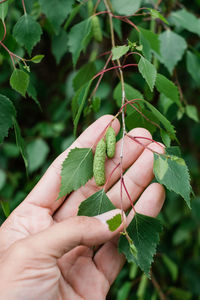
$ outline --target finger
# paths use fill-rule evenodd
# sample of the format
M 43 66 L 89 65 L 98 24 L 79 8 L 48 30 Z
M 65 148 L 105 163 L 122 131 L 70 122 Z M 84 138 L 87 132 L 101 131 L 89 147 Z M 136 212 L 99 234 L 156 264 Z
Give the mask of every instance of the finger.
M 33 246 L 34 250 L 39 253 L 44 253 L 53 258 L 60 258 L 63 254 L 68 252 L 74 248 L 79 245 L 91 246 L 95 246 L 106 242 L 112 238 L 118 233 L 122 230 L 123 226 L 122 224 L 113 232 L 110 231 L 106 222 L 108 220 L 112 218 L 116 215 L 121 213 L 120 209 L 116 209 L 95 217 L 83 217 L 78 216 L 69 218 L 65 221 L 55 224 L 47 229 L 37 234 L 32 236 L 26 240 L 30 248 Z
M 153 168 L 154 158 L 152 150 L 158 153 L 164 153 L 164 149 L 162 145 L 157 143 L 151 143 L 148 147 L 148 149 L 145 149 L 132 166 L 127 171 L 124 176 L 124 183 L 129 194 L 131 198 L 132 202 L 135 202 L 139 196 L 150 183 L 154 177 Z M 119 180 L 112 188 L 107 194 L 109 199 L 113 199 L 113 204 L 120 209 L 121 205 L 120 192 L 121 184 Z M 130 200 L 126 192 L 124 190 L 123 197 L 123 210 L 126 211 L 130 206 Z
M 97 187 L 94 178 L 84 186 L 70 195 L 67 200 L 59 209 L 54 216 L 55 220 L 60 222 L 70 216 L 76 215 L 80 203 L 103 187 Z M 125 170 L 131 166 L 138 158 L 144 150 L 144 147 L 133 141 L 125 136 L 123 150 L 124 148 L 123 170 Z M 114 158 L 106 161 L 106 178 L 108 178 L 112 171 L 118 164 L 120 161 L 120 157 L 122 141 L 121 139 L 116 145 L 116 150 Z M 109 180 L 107 186 L 106 184 L 105 190 L 108 190 L 120 177 L 121 171 L 119 167 L 112 175 Z M 133 135 L 151 138 L 150 133 L 146 129 L 142 128 L 136 128 L 131 131 L 130 134 Z M 146 145 L 150 143 L 149 141 L 145 139 L 141 141 Z M 115 199 L 111 196 L 111 200 L 115 205 Z
M 118 253 L 117 244 L 117 238 L 112 239 L 114 240 L 108 242 L 100 248 L 100 249 L 97 253 L 94 258 L 95 263 L 97 267 L 105 276 L 111 285 L 119 273 L 125 261 L 124 255 Z M 143 193 L 138 201 L 135 206 L 136 212 L 153 217 L 156 217 L 159 213 L 163 205 L 165 198 L 165 191 L 162 185 L 156 183 L 152 183 Z M 132 209 L 127 218 L 127 224 L 129 224 L 135 215 Z
M 159 213 L 164 203 L 165 197 L 165 190 L 163 186 L 158 183 L 152 183 L 143 193 L 135 205 L 135 209 L 138 213 L 152 217 L 156 217 Z M 132 209 L 127 218 L 127 222 L 129 225 L 129 223 L 132 219 L 134 216 L 134 211 L 133 213 Z
M 115 243 L 115 241 L 110 241 L 108 242 L 100 248 L 93 259 L 99 271 L 102 272 L 107 279 L 110 285 L 113 283 L 123 266 L 125 262 L 125 258 L 124 255 L 119 253 L 117 245 L 118 237 Z
M 93 146 L 98 137 L 102 134 L 103 131 L 109 123 L 113 119 L 113 115 L 105 115 L 99 119 L 86 129 L 74 143 L 65 151 L 60 155 L 59 155 L 48 169 L 41 179 L 24 201 L 39 206 L 46 208 L 49 208 L 51 214 L 61 205 L 65 197 L 63 197 L 55 202 L 57 198 L 59 193 L 61 178 L 60 176 L 62 163 L 67 156 L 70 150 L 76 147 L 85 148 L 85 147 L 89 148 Z M 120 126 L 119 122 L 116 118 L 112 123 L 112 127 L 115 129 L 116 133 L 119 131 Z

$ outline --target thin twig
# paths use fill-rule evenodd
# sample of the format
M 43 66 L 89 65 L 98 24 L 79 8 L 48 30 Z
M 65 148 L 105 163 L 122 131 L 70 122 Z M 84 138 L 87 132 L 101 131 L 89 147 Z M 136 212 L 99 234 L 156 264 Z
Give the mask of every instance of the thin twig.
M 1 4 L 9 0 L 1 0 L 0 3 Z
M 102 73 L 98 80 L 96 85 L 92 93 L 91 94 L 90 98 L 91 98 L 95 95 L 101 81 L 103 77 L 104 73 Z M 107 66 L 109 63 L 111 59 L 112 54 L 110 54 L 104 66 L 103 70 L 104 70 L 108 67 Z
M 110 174 L 109 175 L 104 186 L 104 190 L 105 188 L 112 176 L 115 171 L 120 165 L 120 163 L 118 163 L 114 168 Z
M 6 36 L 6 32 L 7 34 L 6 30 L 6 26 L 4 21 L 2 19 L 2 23 L 4 28 L 4 35 L 1 41 L 2 42 L 3 42 Z
M 109 68 L 104 70 L 104 69 L 98 73 L 93 77 L 93 80 L 97 77 L 107 72 L 111 70 L 118 69 L 123 69 L 128 67 L 137 66 L 139 65 L 137 64 L 126 64 L 128 65 L 120 66 L 122 65 L 118 66 L 111 67 Z
M 121 209 L 122 221 L 124 225 L 124 230 L 126 230 L 126 226 L 124 218 L 123 209 L 123 157 L 124 139 L 126 131 L 125 124 L 125 119 L 124 110 L 123 108 L 121 112 L 122 114 L 122 130 L 123 130 L 121 146 L 120 161 L 120 171 L 121 175 L 120 193 L 120 199 Z M 115 41 L 114 34 L 113 23 L 112 19 L 113 15 L 107 1 L 108 0 L 104 0 L 104 3 L 109 14 L 109 18 L 110 28 L 111 38 L 112 48 L 116 47 L 115 46 Z M 126 99 L 125 92 L 125 87 L 123 73 L 121 64 L 119 59 L 118 58 L 117 62 L 119 69 L 120 78 L 121 82 L 122 92 L 122 99 L 121 104 L 122 108 L 125 103 L 125 97 Z
M 122 184 L 124 188 L 130 202 L 132 208 L 135 214 L 136 214 L 136 212 L 135 208 L 133 204 L 133 202 L 127 189 L 124 181 L 124 178 L 122 178 Z
M 137 143 L 145 149 L 149 150 L 153 153 L 160 155 L 162 153 L 156 152 L 158 151 L 153 150 L 146 145 L 138 141 L 138 138 L 137 140 L 138 136 L 136 139 L 135 137 L 128 134 L 126 136 L 132 140 Z
M 161 300 L 167 300 L 167 298 L 164 294 L 162 290 L 160 285 L 159 284 L 153 274 L 151 270 L 151 281 L 158 293 Z
M 27 14 L 25 5 L 24 0 L 22 0 L 22 4 L 24 12 L 24 14 Z
M 98 0 L 95 6 L 93 11 L 95 15 L 98 5 L 100 4 L 101 0 Z

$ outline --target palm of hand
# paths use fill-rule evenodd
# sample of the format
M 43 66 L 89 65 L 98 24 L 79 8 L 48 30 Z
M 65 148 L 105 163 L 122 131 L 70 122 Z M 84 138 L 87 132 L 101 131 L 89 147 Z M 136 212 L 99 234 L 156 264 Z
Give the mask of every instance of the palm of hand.
M 109 289 L 110 285 L 104 273 L 99 270 L 92 258 L 94 253 L 92 249 L 84 246 L 80 246 L 75 248 L 58 260 L 53 259 L 50 257 L 43 258 L 41 253 L 36 253 L 32 257 L 32 253 L 26 253 L 30 249 L 22 249 L 20 256 L 22 255 L 24 260 L 28 260 L 29 273 L 32 277 L 27 277 L 26 280 L 31 279 L 33 287 L 35 288 L 33 299 L 68 299 L 72 300 L 87 299 L 105 299 L 107 293 Z M 19 212 L 21 213 L 18 216 L 18 209 L 16 209 L 15 215 L 10 217 L 9 223 L 4 223 L 0 237 L 1 244 L 5 246 L 1 250 L 2 254 L 8 248 L 16 241 L 37 233 L 49 227 L 55 222 L 50 214 L 48 209 L 35 206 L 27 203 Z M 114 254 L 116 248 L 114 244 L 108 242 L 107 246 L 110 252 Z M 9 224 L 14 222 L 18 222 L 14 229 L 9 228 Z M 32 299 L 28 288 L 27 293 L 27 299 Z M 45 270 L 44 274 L 41 270 Z
M 15 282 L 19 280 L 20 284 L 23 288 L 24 299 L 68 299 L 73 300 L 84 299 L 88 300 L 93 299 L 105 299 L 110 286 L 119 272 L 124 262 L 124 257 L 118 253 L 116 241 L 109 241 L 102 246 L 95 254 L 92 249 L 85 246 L 79 246 L 65 254 L 59 259 L 52 255 L 46 254 L 39 250 L 35 250 L 34 245 L 29 248 L 23 248 L 17 252 L 16 260 L 23 262 L 23 266 L 19 265 L 16 273 Z M 31 246 L 31 237 L 56 223 L 76 215 L 79 204 L 97 190 L 96 186 L 92 179 L 86 186 L 71 194 L 66 201 L 62 199 L 55 201 L 58 194 L 60 183 L 60 167 L 69 150 L 67 150 L 57 158 L 37 185 L 24 201 L 11 215 L 2 226 L 0 233 L 0 237 L 2 260 L 8 262 L 13 254 L 12 247 L 15 247 L 15 242 L 24 239 L 29 239 Z M 152 216 L 156 216 L 159 212 L 162 206 L 164 199 L 164 192 L 162 187 L 158 184 L 152 184 L 147 188 L 153 177 L 153 157 L 152 153 L 125 137 L 123 168 L 125 169 L 129 168 L 124 177 L 128 189 L 132 197 L 133 203 L 140 195 L 140 197 L 135 207 L 138 212 Z M 92 147 L 95 136 L 100 135 L 106 123 L 110 122 L 111 116 L 105 116 L 98 120 L 85 131 L 73 145 L 73 147 Z M 119 194 L 120 185 L 119 181 L 120 171 L 117 170 L 113 175 L 107 187 L 109 197 L 116 207 L 120 207 L 120 198 Z M 116 159 L 111 160 L 106 163 L 106 173 L 108 175 L 118 162 L 119 155 L 121 148 L 119 141 L 116 150 Z M 149 133 L 143 129 L 133 129 L 132 134 L 149 137 Z M 128 209 L 130 205 L 128 198 L 124 195 L 124 210 Z M 118 131 L 119 125 L 116 119 L 112 126 Z M 160 150 L 157 145 L 153 144 L 149 146 L 158 151 Z M 23 279 L 19 276 L 23 272 Z M 145 144 L 150 144 L 146 140 Z

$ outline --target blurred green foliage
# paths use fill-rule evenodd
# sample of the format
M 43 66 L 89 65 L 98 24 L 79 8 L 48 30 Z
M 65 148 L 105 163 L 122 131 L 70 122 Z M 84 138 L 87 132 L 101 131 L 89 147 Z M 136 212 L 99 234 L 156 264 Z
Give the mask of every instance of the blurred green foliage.
M 174 34 L 179 35 L 179 45 L 174 35 L 172 36 L 171 53 L 165 52 L 161 59 L 156 51 L 155 41 L 156 37 L 144 31 L 142 37 L 127 24 L 115 19 L 114 24 L 117 45 L 124 45 L 128 40 L 142 44 L 145 57 L 153 57 L 154 63 L 162 74 L 173 81 L 178 87 L 185 110 L 180 110 L 178 106 L 162 94 L 159 99 L 157 92 L 152 93 L 141 76 L 135 69 L 128 69 L 124 72 L 127 89 L 137 89 L 129 93 L 139 93 L 139 98 L 143 97 L 154 105 L 172 122 L 176 129 L 183 156 L 186 161 L 190 171 L 194 193 L 192 201 L 192 211 L 190 211 L 181 198 L 172 192 L 167 192 L 167 198 L 163 209 L 159 216 L 165 227 L 152 270 L 152 281 L 148 280 L 135 265 L 126 265 L 120 273 L 109 294 L 108 299 L 126 300 L 133 299 L 200 299 L 200 171 L 199 167 L 200 159 L 200 124 L 198 118 L 198 113 L 200 105 L 200 51 L 199 30 L 195 33 L 196 28 L 200 28 L 200 19 L 195 18 L 200 9 L 200 1 L 183 1 L 167 0 L 160 2 L 159 8 L 170 23 L 170 28 L 174 30 Z M 28 176 L 27 178 L 23 160 L 16 142 L 14 130 L 10 130 L 8 136 L 0 146 L 0 223 L 2 223 L 10 213 L 28 194 L 54 159 L 74 141 L 73 132 L 74 128 L 72 120 L 80 105 L 79 98 L 73 99 L 75 93 L 97 73 L 104 67 L 105 59 L 100 54 L 111 49 L 108 19 L 105 14 L 99 18 L 104 40 L 100 44 L 89 36 L 90 42 L 84 52 L 82 52 L 76 66 L 73 67 L 69 41 L 73 36 L 70 30 L 75 25 L 87 19 L 89 14 L 86 1 L 69 1 L 69 6 L 63 17 L 62 6 L 58 6 L 52 15 L 52 9 L 45 0 L 25 0 L 27 11 L 42 29 L 42 38 L 33 49 L 32 57 L 38 54 L 45 55 L 44 59 L 38 64 L 29 63 L 31 69 L 29 90 L 26 99 L 10 87 L 9 80 L 13 71 L 13 67 L 8 53 L 0 45 L 0 93 L 12 100 L 17 112 L 17 118 L 25 144 L 28 162 Z M 114 72 L 105 74 L 94 99 L 89 102 L 85 101 L 77 128 L 78 134 L 96 119 L 104 114 L 115 114 L 118 110 L 119 104 L 117 94 L 119 80 Z M 4 43 L 10 50 L 22 57 L 29 58 L 28 54 L 17 36 L 13 34 L 13 28 L 23 14 L 23 9 L 20 1 L 10 1 L 7 15 L 5 19 L 7 34 Z M 149 16 L 139 16 L 129 18 L 137 25 L 161 35 L 161 40 L 167 41 L 162 31 L 167 27 L 158 19 L 153 22 Z M 113 7 L 118 14 L 130 14 L 129 0 L 125 1 L 122 9 L 118 0 L 112 0 Z M 157 1 L 135 1 L 137 8 L 146 6 L 151 8 L 155 6 Z M 190 22 L 177 22 L 180 18 L 180 8 L 185 9 L 192 14 L 193 18 L 184 15 L 182 19 Z M 88 41 L 81 41 L 82 45 L 77 44 L 77 52 L 74 58 L 74 63 L 76 63 L 78 53 L 87 45 Z M 154 138 L 160 140 L 158 133 L 149 125 Z M 0 22 L 0 40 L 4 34 L 3 22 Z M 137 125 L 147 127 L 145 121 L 138 118 Z M 132 128 L 131 119 L 127 119 L 128 130 Z M 98 10 L 105 10 L 104 6 L 101 1 Z M 61 16 L 58 23 L 55 14 Z M 23 69 L 23 65 L 20 61 L 18 66 Z M 181 45 L 181 50 L 176 48 Z M 32 45 L 27 47 L 29 51 Z

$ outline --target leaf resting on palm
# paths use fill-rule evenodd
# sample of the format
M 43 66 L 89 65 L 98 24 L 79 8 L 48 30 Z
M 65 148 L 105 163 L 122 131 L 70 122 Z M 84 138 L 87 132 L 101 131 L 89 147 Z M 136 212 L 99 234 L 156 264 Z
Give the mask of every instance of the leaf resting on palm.
M 61 185 L 60 192 L 58 198 L 62 197 L 70 193 L 71 191 L 76 190 L 82 186 L 85 185 L 88 180 L 92 178 L 93 174 L 93 156 L 92 149 L 90 148 L 76 148 L 71 150 L 62 165 L 61 178 Z

